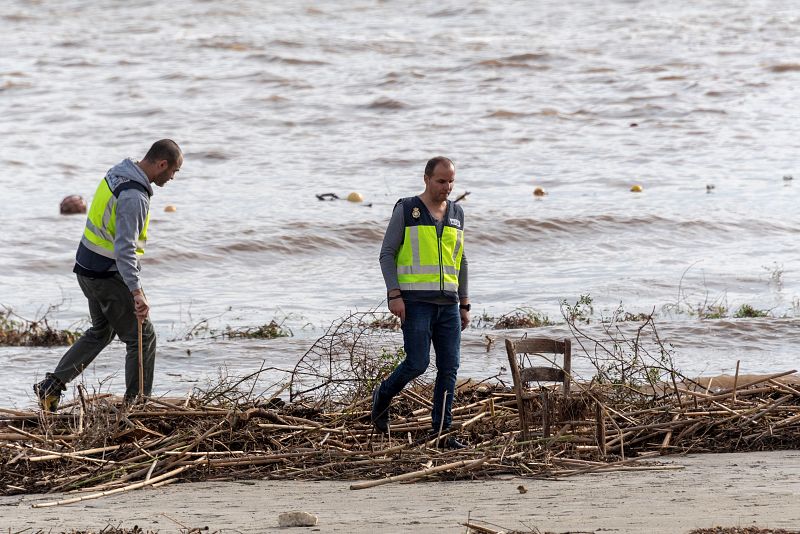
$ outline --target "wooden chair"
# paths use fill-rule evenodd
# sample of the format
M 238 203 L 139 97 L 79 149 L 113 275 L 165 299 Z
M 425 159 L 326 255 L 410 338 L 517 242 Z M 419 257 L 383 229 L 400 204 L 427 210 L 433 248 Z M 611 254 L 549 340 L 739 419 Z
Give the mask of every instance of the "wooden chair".
M 562 341 L 546 338 L 525 338 L 514 341 L 506 338 L 505 343 L 516 396 L 523 440 L 527 441 L 529 437 L 528 424 L 528 407 L 525 401 L 534 397 L 538 394 L 526 389 L 526 385 L 531 382 L 561 382 L 563 386 L 563 393 L 565 397 L 569 396 L 570 388 L 571 358 L 571 343 L 568 338 Z M 519 354 L 535 355 L 550 354 L 560 354 L 563 358 L 563 364 L 561 368 L 550 366 L 541 366 L 521 367 Z M 543 433 L 544 437 L 549 437 L 550 415 L 549 396 L 544 388 L 540 393 L 542 398 L 542 413 Z

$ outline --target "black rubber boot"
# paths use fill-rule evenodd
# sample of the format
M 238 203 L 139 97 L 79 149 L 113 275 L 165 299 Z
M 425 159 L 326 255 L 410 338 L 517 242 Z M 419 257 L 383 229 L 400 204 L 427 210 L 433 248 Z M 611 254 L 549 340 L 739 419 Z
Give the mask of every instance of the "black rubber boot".
M 390 400 L 384 399 L 380 394 L 381 383 L 379 384 L 373 389 L 372 400 L 371 420 L 377 431 L 388 434 L 389 430 L 390 415 L 389 414 Z
M 436 431 L 431 431 L 426 438 L 426 442 L 430 442 L 432 440 L 436 440 L 433 444 L 434 447 L 442 449 L 463 449 L 469 447 L 460 441 L 453 435 L 447 436 L 443 436 L 437 439 L 440 434 Z M 442 434 L 448 433 L 448 430 L 443 430 Z
M 62 395 L 62 392 L 66 390 L 66 386 L 61 380 L 51 373 L 47 373 L 45 379 L 37 384 L 33 384 L 33 389 L 39 400 L 40 405 L 44 411 L 55 412 Z

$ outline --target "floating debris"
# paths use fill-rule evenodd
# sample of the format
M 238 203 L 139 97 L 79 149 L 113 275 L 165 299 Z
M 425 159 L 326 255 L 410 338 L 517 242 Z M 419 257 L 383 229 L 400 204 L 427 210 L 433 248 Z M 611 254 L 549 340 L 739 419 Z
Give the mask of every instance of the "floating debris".
M 85 200 L 80 195 L 69 195 L 62 200 L 60 204 L 60 214 L 64 215 L 79 214 L 83 214 L 87 213 L 87 205 Z
M 471 194 L 470 193 L 469 191 L 465 191 L 465 192 L 458 196 L 454 201 L 454 203 L 457 203 L 461 201 L 466 200 L 467 196 Z

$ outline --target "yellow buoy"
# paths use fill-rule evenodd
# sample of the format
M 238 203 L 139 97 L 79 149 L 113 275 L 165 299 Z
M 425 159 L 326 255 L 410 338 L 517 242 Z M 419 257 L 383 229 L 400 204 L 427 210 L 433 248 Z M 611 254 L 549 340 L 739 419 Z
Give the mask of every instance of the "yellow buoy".
M 167 205 L 164 209 L 165 212 L 175 212 L 177 209 L 178 208 L 174 205 Z
M 347 200 L 351 202 L 358 203 L 362 202 L 364 199 L 362 195 L 360 193 L 356 192 L 352 192 L 347 196 Z
M 541 197 L 546 195 L 546 192 L 540 187 L 536 187 L 533 192 L 533 195 L 537 197 Z
M 631 192 L 639 193 L 644 191 L 641 185 L 635 184 L 630 189 Z

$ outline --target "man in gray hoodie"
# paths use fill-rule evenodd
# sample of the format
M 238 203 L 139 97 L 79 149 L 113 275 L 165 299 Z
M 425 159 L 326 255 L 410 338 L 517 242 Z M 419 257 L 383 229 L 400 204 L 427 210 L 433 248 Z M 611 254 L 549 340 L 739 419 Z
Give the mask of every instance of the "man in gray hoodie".
M 63 356 L 53 372 L 47 374 L 43 381 L 33 386 L 44 410 L 54 411 L 68 382 L 77 377 L 116 336 L 126 344 L 125 376 L 126 380 L 125 400 L 133 401 L 139 393 L 138 322 L 142 322 L 144 381 L 143 394 L 150 395 L 152 388 L 156 343 L 155 333 L 149 318 L 149 304 L 141 285 L 139 256 L 144 253 L 149 217 L 150 198 L 153 194 L 152 183 L 162 187 L 179 171 L 183 161 L 182 151 L 173 140 L 163 139 L 154 143 L 141 161 L 126 159 L 110 169 L 96 190 L 76 256 L 74 269 L 80 286 L 88 301 L 92 325 Z

